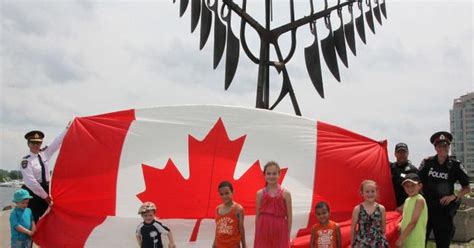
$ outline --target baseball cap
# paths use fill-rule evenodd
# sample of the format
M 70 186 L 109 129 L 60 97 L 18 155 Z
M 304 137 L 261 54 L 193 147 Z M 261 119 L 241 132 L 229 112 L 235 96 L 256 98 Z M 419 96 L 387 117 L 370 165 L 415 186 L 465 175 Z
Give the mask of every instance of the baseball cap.
M 397 144 L 396 144 L 395 148 L 395 152 L 398 152 L 399 150 L 403 150 L 408 152 L 408 148 L 407 144 L 403 143 L 399 143 Z
M 13 200 L 12 201 L 16 203 L 16 202 L 20 202 L 26 199 L 30 199 L 33 198 L 29 193 L 29 192 L 23 189 L 19 189 L 21 190 L 16 191 L 13 196 Z
M 408 173 L 402 182 L 402 185 L 407 182 L 411 182 L 415 184 L 419 184 L 421 182 L 419 176 L 415 173 L 409 173 L 409 175 Z
M 142 214 L 147 212 L 151 210 L 157 211 L 156 210 L 156 205 L 154 203 L 150 202 L 144 202 L 140 207 L 138 213 L 138 214 Z

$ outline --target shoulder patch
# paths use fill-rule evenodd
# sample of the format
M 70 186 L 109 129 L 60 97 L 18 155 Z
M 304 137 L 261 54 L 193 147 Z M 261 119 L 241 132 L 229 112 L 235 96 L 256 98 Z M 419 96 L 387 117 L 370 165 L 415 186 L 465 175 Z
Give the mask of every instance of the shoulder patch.
M 28 160 L 24 159 L 23 161 L 22 159 L 21 166 L 24 170 L 25 169 L 27 168 L 28 164 Z
M 459 165 L 459 167 L 467 176 L 468 174 L 468 173 L 465 167 L 461 162 Z
M 40 151 L 45 151 L 48 147 L 49 146 L 46 146 L 42 148 L 41 147 Z

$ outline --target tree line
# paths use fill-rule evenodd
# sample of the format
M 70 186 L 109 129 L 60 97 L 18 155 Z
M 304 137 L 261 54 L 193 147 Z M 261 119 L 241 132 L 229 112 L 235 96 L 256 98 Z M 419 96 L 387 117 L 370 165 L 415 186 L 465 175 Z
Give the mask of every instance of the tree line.
M 22 179 L 22 175 L 20 171 L 18 170 L 13 170 L 9 171 L 1 169 L 0 170 L 0 182 L 5 182 L 13 180 L 17 180 Z

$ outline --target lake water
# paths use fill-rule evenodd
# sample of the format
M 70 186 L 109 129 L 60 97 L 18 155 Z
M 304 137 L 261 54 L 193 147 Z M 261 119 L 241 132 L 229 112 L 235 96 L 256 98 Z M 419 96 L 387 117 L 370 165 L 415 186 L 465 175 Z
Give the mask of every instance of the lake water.
M 13 205 L 12 200 L 14 192 L 20 188 L 4 187 L 0 187 L 0 210 L 4 209 L 2 208 L 8 205 Z

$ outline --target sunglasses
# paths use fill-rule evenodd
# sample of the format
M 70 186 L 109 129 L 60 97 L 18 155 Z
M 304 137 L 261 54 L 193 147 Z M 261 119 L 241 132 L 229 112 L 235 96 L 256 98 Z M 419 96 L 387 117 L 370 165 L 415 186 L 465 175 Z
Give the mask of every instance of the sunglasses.
M 43 142 L 35 141 L 31 141 L 28 143 L 35 145 L 41 145 L 42 143 Z

